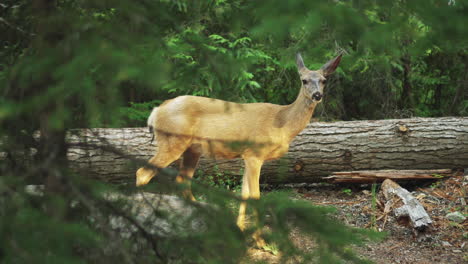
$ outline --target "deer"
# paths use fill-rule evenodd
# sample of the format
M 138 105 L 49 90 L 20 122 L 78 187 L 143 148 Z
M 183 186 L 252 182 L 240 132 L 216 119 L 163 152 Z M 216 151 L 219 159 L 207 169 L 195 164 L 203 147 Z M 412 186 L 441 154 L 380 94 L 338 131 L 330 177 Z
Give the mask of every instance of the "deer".
M 301 82 L 301 88 L 295 101 L 288 105 L 278 105 L 267 103 L 237 103 L 197 96 L 180 96 L 162 103 L 159 107 L 155 107 L 148 118 L 147 124 L 157 143 L 158 147 L 154 156 L 148 161 L 148 165 L 138 169 L 136 173 L 136 185 L 141 186 L 146 184 L 158 174 L 155 168 L 164 168 L 182 157 L 179 173 L 176 178 L 177 183 L 187 184 L 188 188 L 183 191 L 183 196 L 189 200 L 196 201 L 190 189 L 190 183 L 201 155 L 217 159 L 227 159 L 242 158 L 245 166 L 242 179 L 241 200 L 237 222 L 239 229 L 245 230 L 246 199 L 260 199 L 260 172 L 264 162 L 282 157 L 287 152 L 291 142 L 309 123 L 316 107 L 322 100 L 327 77 L 335 71 L 341 60 L 341 54 L 327 62 L 319 70 L 309 70 L 305 65 L 301 55 L 297 52 L 296 57 L 297 68 Z M 260 239 L 254 238 L 260 248 L 264 242 Z

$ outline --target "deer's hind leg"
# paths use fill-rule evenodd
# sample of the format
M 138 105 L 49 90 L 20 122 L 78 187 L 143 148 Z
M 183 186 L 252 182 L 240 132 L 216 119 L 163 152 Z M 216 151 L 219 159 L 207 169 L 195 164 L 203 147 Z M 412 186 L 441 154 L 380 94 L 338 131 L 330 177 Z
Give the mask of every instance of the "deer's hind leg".
M 136 175 L 136 186 L 146 185 L 151 179 L 157 175 L 157 168 L 164 168 L 168 166 L 173 162 L 181 157 L 181 156 L 187 149 L 190 146 L 191 138 L 186 136 L 177 136 L 160 133 L 156 134 L 156 139 L 158 146 L 156 153 L 148 162 L 149 166 L 145 166 L 137 170 Z
M 179 175 L 177 176 L 176 180 L 178 183 L 182 183 L 187 185 L 182 193 L 185 198 L 190 200 L 195 201 L 195 199 L 191 191 L 191 180 L 194 174 L 197 165 L 201 155 L 201 150 L 199 145 L 191 145 L 183 154 L 183 159 L 180 165 Z

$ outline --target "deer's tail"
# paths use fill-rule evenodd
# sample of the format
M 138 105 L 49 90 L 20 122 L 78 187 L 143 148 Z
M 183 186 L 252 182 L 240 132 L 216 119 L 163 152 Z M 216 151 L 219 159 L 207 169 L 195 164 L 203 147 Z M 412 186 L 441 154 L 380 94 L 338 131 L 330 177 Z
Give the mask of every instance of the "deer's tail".
M 147 125 L 149 129 L 149 133 L 153 134 L 152 135 L 151 144 L 153 141 L 155 136 L 154 135 L 155 120 L 156 121 L 158 107 L 154 107 L 151 113 L 148 118 L 147 123 Z

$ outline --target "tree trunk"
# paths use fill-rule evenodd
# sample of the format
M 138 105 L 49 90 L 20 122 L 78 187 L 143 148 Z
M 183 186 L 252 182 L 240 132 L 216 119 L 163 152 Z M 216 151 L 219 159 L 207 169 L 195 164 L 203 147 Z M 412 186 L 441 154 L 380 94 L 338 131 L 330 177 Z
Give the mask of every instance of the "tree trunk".
M 299 134 L 291 144 L 289 152 L 281 160 L 266 162 L 262 169 L 261 181 L 268 183 L 303 182 L 314 182 L 337 171 L 394 169 L 443 169 L 468 167 L 468 117 L 424 118 L 366 121 L 336 122 L 331 123 L 315 122 L 308 125 L 304 131 Z M 133 181 L 137 166 L 131 163 L 130 157 L 147 160 L 154 154 L 156 141 L 150 144 L 151 136 L 146 128 L 123 128 L 113 129 L 74 130 L 68 139 L 71 144 L 68 154 L 71 167 L 85 169 L 91 174 L 101 179 L 112 182 Z M 242 174 L 243 162 L 239 160 L 217 160 L 202 159 L 198 168 L 207 174 L 214 170 L 235 175 Z M 102 137 L 117 149 L 129 155 L 128 157 L 121 157 L 98 147 L 106 144 L 97 138 Z M 86 146 L 80 142 L 98 146 Z
M 410 82 L 411 66 L 411 58 L 409 54 L 405 54 L 402 58 L 401 60 L 403 65 L 403 75 L 402 92 L 400 100 L 400 108 L 403 109 L 408 109 L 412 110 L 414 105 L 412 95 L 413 97 L 412 89 L 411 80 Z
M 61 122 L 61 126 L 53 125 L 52 117 L 54 113 L 61 111 L 64 103 L 62 98 L 59 96 L 53 100 L 44 99 L 40 102 L 41 108 L 36 113 L 36 117 L 39 121 L 40 135 L 36 158 L 37 165 L 44 176 L 45 189 L 48 193 L 61 195 L 66 193 L 64 184 L 65 178 L 64 172 L 67 167 L 67 160 L 66 129 Z M 32 5 L 36 10 L 37 19 L 36 30 L 37 35 L 35 43 L 36 55 L 40 57 L 50 57 L 49 51 L 53 49 L 59 45 L 62 38 L 62 34 L 63 28 L 55 17 L 57 10 L 57 5 L 56 1 L 42 0 L 34 0 Z M 39 94 L 44 93 L 55 83 L 54 78 L 52 73 L 45 73 L 35 78 L 35 82 L 30 82 L 30 90 Z M 51 214 L 56 214 L 56 208 L 47 208 Z M 49 60 L 55 63 L 54 59 Z

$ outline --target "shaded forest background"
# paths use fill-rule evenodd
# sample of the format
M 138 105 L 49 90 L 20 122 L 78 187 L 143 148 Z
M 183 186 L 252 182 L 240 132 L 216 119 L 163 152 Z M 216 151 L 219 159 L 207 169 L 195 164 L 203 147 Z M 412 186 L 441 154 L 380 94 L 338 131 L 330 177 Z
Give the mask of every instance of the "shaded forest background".
M 91 4 L 86 1 L 55 1 L 50 7 L 34 6 L 28 2 L 4 1 L 0 9 L 2 38 L 0 54 L 0 78 L 5 87 L 1 107 L 2 116 L 11 117 L 35 109 L 34 101 L 44 102 L 30 95 L 46 82 L 50 89 L 48 99 L 64 101 L 57 122 L 67 121 L 70 126 L 142 126 L 150 109 L 164 100 L 185 94 L 205 96 L 239 102 L 269 102 L 279 104 L 290 104 L 297 95 L 300 84 L 294 62 L 294 54 L 301 51 L 310 69 L 318 68 L 327 60 L 340 52 L 345 55 L 339 71 L 329 82 L 324 102 L 315 116 L 325 120 L 377 119 L 417 116 L 447 116 L 468 114 L 467 19 L 463 16 L 467 5 L 462 1 L 398 1 L 379 3 L 372 1 L 319 1 L 303 2 L 265 1 L 259 2 L 218 0 L 214 1 L 143 1 L 137 4 L 124 3 L 118 4 L 106 1 Z M 47 81 L 39 76 L 50 75 Z
M 324 100 L 314 116 L 324 120 L 380 119 L 419 116 L 468 116 L 468 5 L 466 1 L 445 0 L 349 1 L 286 1 L 280 0 L 258 1 L 230 0 L 187 1 L 181 0 L 89 1 L 85 0 L 5 0 L 0 3 L 0 221 L 0 263 L 87 263 L 91 262 L 164 263 L 237 263 L 245 252 L 249 234 L 241 235 L 233 223 L 234 215 L 227 204 L 239 202 L 228 193 L 198 186 L 208 202 L 226 211 L 201 214 L 210 223 L 211 233 L 195 234 L 175 238 L 157 237 L 148 233 L 119 205 L 113 205 L 102 196 L 103 190 L 119 191 L 117 187 L 94 182 L 68 169 L 66 134 L 73 128 L 143 126 L 150 110 L 164 100 L 183 94 L 199 95 L 239 102 L 264 102 L 288 104 L 296 97 L 300 84 L 294 60 L 295 52 L 301 52 L 308 67 L 314 70 L 338 53 L 345 54 L 340 67 L 328 82 Z M 304 262 L 314 259 L 322 263 L 336 263 L 340 259 L 363 263 L 347 249 L 349 244 L 360 242 L 358 234 L 369 233 L 361 230 L 351 230 L 326 218 L 330 210 L 288 200 L 284 195 L 251 202 L 251 206 L 260 210 L 260 227 L 265 224 L 265 214 L 275 215 L 267 241 L 274 241 L 286 258 L 299 255 Z M 103 213 L 125 217 L 139 232 L 145 254 L 134 254 L 132 242 L 123 242 L 111 254 L 106 246 L 118 236 L 114 231 L 90 224 L 88 215 L 101 220 Z M 288 232 L 294 226 L 315 237 L 319 246 L 317 253 L 302 252 L 288 241 Z M 45 184 L 44 196 L 32 197 L 23 188 L 30 183 Z M 167 183 L 157 187 L 171 189 L 171 184 Z M 221 230 L 225 244 L 218 243 Z M 70 207 L 71 201 L 78 201 L 78 206 Z M 174 243 L 187 250 L 180 252 Z M 140 166 L 144 161 L 132 160 Z

